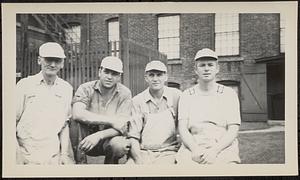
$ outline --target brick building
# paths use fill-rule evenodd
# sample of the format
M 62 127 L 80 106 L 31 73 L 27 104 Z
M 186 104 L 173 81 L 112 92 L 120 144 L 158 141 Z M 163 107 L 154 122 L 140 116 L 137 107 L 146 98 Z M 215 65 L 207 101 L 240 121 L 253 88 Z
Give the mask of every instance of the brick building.
M 169 77 L 168 85 L 183 90 L 195 84 L 197 78 L 193 69 L 193 57 L 199 49 L 207 47 L 215 50 L 218 54 L 221 68 L 218 77 L 218 82 L 230 86 L 236 90 L 240 97 L 242 117 L 242 121 L 265 121 L 269 119 L 284 119 L 284 22 L 279 14 L 221 14 L 217 13 L 185 14 L 180 14 L 70 14 L 50 15 L 52 18 L 43 18 L 38 15 L 20 15 L 17 19 L 17 46 L 18 50 L 17 57 L 21 64 L 17 66 L 17 72 L 22 72 L 24 68 L 21 55 L 29 51 L 30 47 L 38 47 L 42 42 L 51 40 L 58 41 L 65 45 L 69 54 L 81 54 L 78 59 L 83 58 L 82 54 L 94 55 L 90 51 L 96 51 L 97 58 L 110 54 L 120 56 L 124 62 L 125 69 L 123 82 L 132 89 L 135 95 L 145 87 L 143 80 L 143 68 L 146 62 L 152 59 L 161 59 L 168 64 Z M 93 61 L 89 67 L 85 67 L 81 74 L 72 77 L 69 81 L 83 82 L 96 77 L 96 71 L 92 68 L 100 65 Z M 84 59 L 82 66 L 90 62 L 93 57 Z M 77 61 L 67 60 L 67 63 L 77 63 Z M 143 85 L 135 85 L 136 81 Z M 51 24 L 49 19 L 54 20 Z M 135 54 L 130 53 L 136 50 Z M 92 74 L 87 78 L 88 74 Z

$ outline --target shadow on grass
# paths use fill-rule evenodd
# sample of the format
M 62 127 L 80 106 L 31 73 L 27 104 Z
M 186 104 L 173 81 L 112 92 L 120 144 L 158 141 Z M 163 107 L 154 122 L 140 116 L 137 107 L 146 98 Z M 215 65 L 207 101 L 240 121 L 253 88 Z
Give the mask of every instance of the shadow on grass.
M 239 147 L 242 164 L 280 164 L 285 163 L 285 147 L 284 132 L 269 132 L 267 133 L 251 133 L 239 134 Z

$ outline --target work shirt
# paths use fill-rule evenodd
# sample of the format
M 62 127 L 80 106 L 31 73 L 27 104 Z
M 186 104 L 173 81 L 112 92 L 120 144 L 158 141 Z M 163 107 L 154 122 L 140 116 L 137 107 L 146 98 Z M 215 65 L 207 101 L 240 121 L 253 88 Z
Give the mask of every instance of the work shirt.
M 200 147 L 209 144 L 218 142 L 224 135 L 227 131 L 228 125 L 240 125 L 241 121 L 240 116 L 240 111 L 239 100 L 237 95 L 235 91 L 231 88 L 218 84 L 217 85 L 217 91 L 210 94 L 202 94 L 199 88 L 199 84 L 198 84 L 186 90 L 185 90 L 180 99 L 179 106 L 179 120 L 188 120 L 188 128 L 194 139 Z M 221 162 L 233 162 L 231 161 L 240 162 L 239 156 L 238 143 L 236 138 L 233 143 L 219 154 L 217 159 Z M 181 148 L 185 148 L 183 144 Z M 179 149 L 179 154 L 181 151 Z
M 106 115 L 115 115 L 128 116 L 128 118 L 131 114 L 132 98 L 131 92 L 128 88 L 123 85 L 119 83 L 117 83 L 112 95 L 110 99 L 107 102 L 104 98 L 100 88 L 100 82 L 101 81 L 97 80 L 95 81 L 91 81 L 80 85 L 75 94 L 72 104 L 76 103 L 77 102 L 81 102 L 85 104 L 87 108 L 88 111 L 99 114 Z M 97 130 L 101 130 L 109 128 L 103 125 L 99 125 Z
M 17 84 L 17 110 L 16 115 L 17 129 L 16 134 L 22 152 L 29 163 L 44 164 L 48 164 L 52 161 L 51 158 L 58 155 L 60 151 L 60 145 L 59 134 L 71 115 L 71 105 L 73 89 L 71 85 L 67 82 L 58 77 L 55 79 L 54 85 L 50 86 L 47 85 L 41 72 L 37 74 L 20 80 Z
M 177 89 L 168 87 L 165 86 L 162 98 L 158 104 L 156 102 L 150 93 L 149 88 L 148 88 L 133 98 L 132 122 L 130 123 L 130 127 L 129 136 L 136 139 L 140 141 L 141 145 L 141 149 L 150 150 L 160 150 L 172 145 L 176 142 L 176 132 L 177 117 L 178 103 L 181 91 Z M 167 120 L 171 118 L 171 121 Z

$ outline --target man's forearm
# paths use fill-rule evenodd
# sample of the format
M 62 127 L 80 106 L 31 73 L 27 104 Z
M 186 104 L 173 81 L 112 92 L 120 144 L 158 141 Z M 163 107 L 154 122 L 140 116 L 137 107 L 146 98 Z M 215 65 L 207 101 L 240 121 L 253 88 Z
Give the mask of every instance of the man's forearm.
M 114 137 L 120 135 L 121 135 L 120 132 L 112 128 L 108 128 L 110 129 L 101 130 L 103 131 L 98 131 L 97 133 L 101 134 L 102 138 L 104 139 Z
M 107 125 L 111 126 L 111 122 L 107 116 L 94 113 L 84 109 L 79 109 L 81 110 L 73 110 L 73 117 L 74 119 L 86 124 L 90 124 L 101 125 L 99 124 Z
M 69 127 L 67 123 L 64 128 L 63 128 L 59 134 L 60 143 L 61 147 L 61 154 L 69 155 L 69 138 L 70 140 L 69 135 Z
M 238 134 L 239 126 L 240 125 L 230 125 L 228 128 L 228 129 L 225 135 L 220 138 L 217 143 L 214 147 L 218 153 L 219 153 L 226 148 L 231 145 L 236 138 Z
M 187 127 L 187 123 L 183 122 L 184 121 L 179 121 L 179 125 L 178 129 L 179 131 L 180 137 L 182 140 L 182 141 L 187 148 L 191 151 L 193 151 L 197 149 L 198 147 L 197 143 L 194 140 L 192 135 L 189 131 Z
M 130 153 L 132 158 L 135 162 L 141 159 L 140 144 L 137 139 L 133 138 L 130 138 L 131 146 Z

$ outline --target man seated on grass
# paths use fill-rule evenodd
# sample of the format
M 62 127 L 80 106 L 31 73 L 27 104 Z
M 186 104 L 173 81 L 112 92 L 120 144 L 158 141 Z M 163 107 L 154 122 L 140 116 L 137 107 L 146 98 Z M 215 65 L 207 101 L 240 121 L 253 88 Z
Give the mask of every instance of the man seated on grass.
M 178 164 L 190 163 L 209 164 L 240 163 L 237 135 L 241 121 L 240 114 L 239 100 L 236 92 L 232 89 L 216 83 L 216 75 L 219 71 L 218 58 L 215 52 L 206 48 L 197 52 L 195 59 L 195 72 L 198 76 L 198 84 L 184 91 L 179 102 L 179 133 L 183 143 L 178 152 L 176 160 Z
M 173 88 L 167 87 L 164 85 L 168 78 L 166 65 L 159 61 L 152 61 L 146 65 L 145 72 L 145 80 L 149 87 L 145 90 L 133 98 L 133 110 L 132 114 L 133 118 L 130 128 L 129 135 L 132 145 L 131 143 L 130 157 L 127 163 L 144 164 L 175 164 L 175 155 L 178 149 L 176 136 L 177 112 L 178 102 L 181 92 L 180 90 Z

